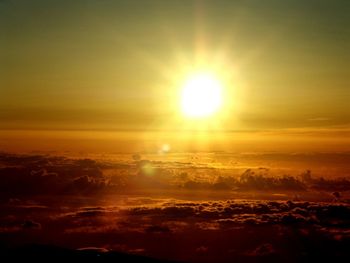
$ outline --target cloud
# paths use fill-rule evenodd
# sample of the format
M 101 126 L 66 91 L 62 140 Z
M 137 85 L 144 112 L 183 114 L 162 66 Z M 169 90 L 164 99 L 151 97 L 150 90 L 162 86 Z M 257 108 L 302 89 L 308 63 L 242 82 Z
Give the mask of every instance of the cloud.
M 2 154 L 0 160 L 3 166 L 0 169 L 0 189 L 2 193 L 11 196 L 17 196 L 39 194 L 63 194 L 82 193 L 89 194 L 104 190 L 108 184 L 108 179 L 103 177 L 102 170 L 96 161 L 88 159 L 76 160 L 59 157 L 42 156 L 12 155 Z
M 201 246 L 197 248 L 196 249 L 196 253 L 204 253 L 205 254 L 208 250 L 209 248 L 205 246 Z
M 156 225 L 152 225 L 148 227 L 145 230 L 145 232 L 150 233 L 169 233 L 172 231 L 168 228 L 170 227 L 164 226 Z
M 41 228 L 41 224 L 37 222 L 35 222 L 31 220 L 27 220 L 22 224 L 22 228 L 25 229 L 39 229 Z
M 343 192 L 350 191 L 350 180 L 346 178 L 338 178 L 334 179 L 312 176 L 310 171 L 294 176 L 277 174 L 264 167 L 246 169 L 239 174 L 233 175 L 227 174 L 226 169 L 211 168 L 201 164 L 173 161 L 174 162 L 147 160 L 135 156 L 124 161 L 98 161 L 90 159 L 73 159 L 40 155 L 13 155 L 2 153 L 0 157 L 0 190 L 3 196 L 14 198 L 39 194 L 50 195 L 70 195 L 74 194 L 91 195 L 118 193 L 134 191 L 146 191 L 150 190 L 165 191 L 188 191 L 235 192 L 239 193 L 253 191 L 265 193 L 271 192 L 283 194 L 287 192 L 294 192 L 296 199 L 300 199 L 299 193 L 314 191 L 324 191 L 329 192 L 328 199 L 343 200 Z M 326 155 L 321 158 L 338 158 Z M 336 192 L 340 193 L 336 196 L 330 194 Z M 279 158 L 277 155 L 269 158 Z
M 114 197 L 112 205 L 102 202 L 97 205 L 87 205 L 89 198 L 74 197 L 64 199 L 62 205 L 44 206 L 39 210 L 33 206 L 42 204 L 19 200 L 12 200 L 6 204 L 1 204 L 0 231 L 11 234 L 23 235 L 23 240 L 36 240 L 38 234 L 44 239 L 74 247 L 86 247 L 91 246 L 124 251 L 137 251 L 142 254 L 182 261 L 201 261 L 203 256 L 209 261 L 231 262 L 234 258 L 239 262 L 248 262 L 255 258 L 267 258 L 283 256 L 303 255 L 297 244 L 312 242 L 306 247 L 308 253 L 323 253 L 325 248 L 314 247 L 310 245 L 319 244 L 326 246 L 329 253 L 343 255 L 347 253 L 345 248 L 350 242 L 350 205 L 342 203 L 287 201 L 241 200 L 233 199 L 225 200 L 191 201 L 171 199 L 132 197 L 130 201 L 122 202 Z M 0 241 L 7 237 L 0 235 Z M 22 204 L 33 205 L 26 207 Z
M 221 159 L 208 164 L 197 158 L 179 162 L 180 157 L 174 161 L 144 159 L 140 156 L 127 156 L 122 160 L 95 160 L 33 155 L 18 155 L 0 154 L 0 232 L 5 234 L 0 236 L 0 243 L 47 241 L 73 248 L 93 246 L 154 256 L 160 258 L 197 262 L 205 260 L 219 262 L 254 262 L 255 258 L 278 259 L 280 255 L 300 261 L 295 255 L 331 255 L 335 258 L 348 254 L 350 242 L 350 203 L 348 197 L 350 187 L 349 178 L 316 177 L 309 171 L 292 175 L 271 170 L 259 164 L 250 169 L 235 161 L 233 155 L 228 154 L 225 158 L 239 168 L 233 169 L 218 165 Z M 346 159 L 347 155 L 302 156 L 297 154 L 289 156 L 293 161 L 308 158 L 318 163 L 335 162 L 339 159 Z M 263 155 L 264 162 L 285 157 L 278 155 Z M 300 244 L 305 244 L 306 251 L 300 249 Z
M 273 245 L 269 243 L 265 243 L 260 245 L 252 251 L 247 253 L 249 254 L 247 255 L 254 256 L 259 256 L 257 257 L 265 256 L 269 256 L 276 253 L 276 251 L 273 246 Z
M 252 224 L 256 225 L 263 224 L 280 224 L 284 225 L 305 224 L 321 224 L 337 226 L 341 224 L 350 224 L 350 206 L 343 204 L 324 204 L 308 202 L 295 202 L 289 201 L 285 202 L 251 201 L 244 201 L 236 202 L 232 200 L 227 201 L 207 202 L 208 203 L 198 202 L 187 202 L 189 203 L 179 202 L 166 203 L 153 207 L 137 207 L 126 210 L 126 214 L 137 216 L 135 215 L 151 218 L 162 218 L 166 220 L 172 219 L 183 220 L 188 220 L 188 218 L 196 218 L 196 220 L 206 220 L 197 222 L 195 226 L 199 228 L 208 230 L 228 227 L 235 226 L 242 224 Z

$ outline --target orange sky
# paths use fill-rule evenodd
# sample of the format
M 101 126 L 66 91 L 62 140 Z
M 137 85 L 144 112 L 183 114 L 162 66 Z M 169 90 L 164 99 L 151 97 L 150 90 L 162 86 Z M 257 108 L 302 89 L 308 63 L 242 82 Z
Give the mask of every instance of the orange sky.
M 332 4 L 326 2 L 282 1 L 115 1 L 64 1 L 54 2 L 38 1 L 0 1 L 0 148 L 6 150 L 37 150 L 138 151 L 154 151 L 163 144 L 171 144 L 173 150 L 218 150 L 241 151 L 287 150 L 310 151 L 349 151 L 349 81 L 350 7 L 347 1 L 338 1 Z M 214 72 L 223 84 L 225 92 L 225 104 L 221 113 L 208 120 L 197 122 L 183 117 L 179 105 L 179 95 L 184 81 L 191 72 L 204 69 Z

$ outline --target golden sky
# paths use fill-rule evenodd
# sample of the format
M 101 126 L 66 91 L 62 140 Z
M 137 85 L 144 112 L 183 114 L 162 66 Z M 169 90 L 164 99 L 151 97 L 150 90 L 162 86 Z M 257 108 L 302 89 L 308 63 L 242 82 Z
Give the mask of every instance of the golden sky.
M 169 133 L 197 128 L 225 132 L 272 132 L 282 135 L 286 130 L 311 131 L 319 137 L 337 141 L 337 147 L 348 149 L 349 122 L 350 30 L 350 3 L 346 1 L 119 1 L 4 1 L 0 2 L 0 125 L 3 145 L 9 142 L 9 137 L 14 136 L 12 131 L 73 131 L 90 131 L 129 131 L 132 137 L 135 132 L 164 131 Z M 220 114 L 203 124 L 183 117 L 179 108 L 179 94 L 186 77 L 193 72 L 202 70 L 211 71 L 222 81 L 226 101 Z

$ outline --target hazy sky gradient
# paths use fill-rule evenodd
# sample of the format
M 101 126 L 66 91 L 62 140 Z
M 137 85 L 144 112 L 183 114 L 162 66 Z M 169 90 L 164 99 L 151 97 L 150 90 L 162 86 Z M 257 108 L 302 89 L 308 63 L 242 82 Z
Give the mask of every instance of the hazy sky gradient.
M 292 128 L 348 128 L 350 113 L 349 107 L 350 45 L 350 1 L 155 1 L 19 1 L 1 0 L 0 7 L 0 128 L 21 130 L 34 129 L 69 130 L 74 129 L 97 130 L 176 130 L 180 124 L 177 94 L 186 68 L 197 63 L 198 57 L 209 67 L 215 64 L 230 80 L 225 83 L 225 88 L 235 94 L 226 100 L 230 106 L 219 130 L 264 130 Z

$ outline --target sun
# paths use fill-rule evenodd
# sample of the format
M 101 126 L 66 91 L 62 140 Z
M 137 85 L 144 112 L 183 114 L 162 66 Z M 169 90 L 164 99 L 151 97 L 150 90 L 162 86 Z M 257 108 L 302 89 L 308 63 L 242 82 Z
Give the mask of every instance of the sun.
M 221 108 L 222 104 L 222 86 L 219 80 L 213 74 L 207 73 L 196 73 L 189 77 L 185 82 L 182 89 L 181 100 L 181 108 L 183 113 L 186 117 L 193 118 L 201 118 L 208 117 L 214 114 Z

